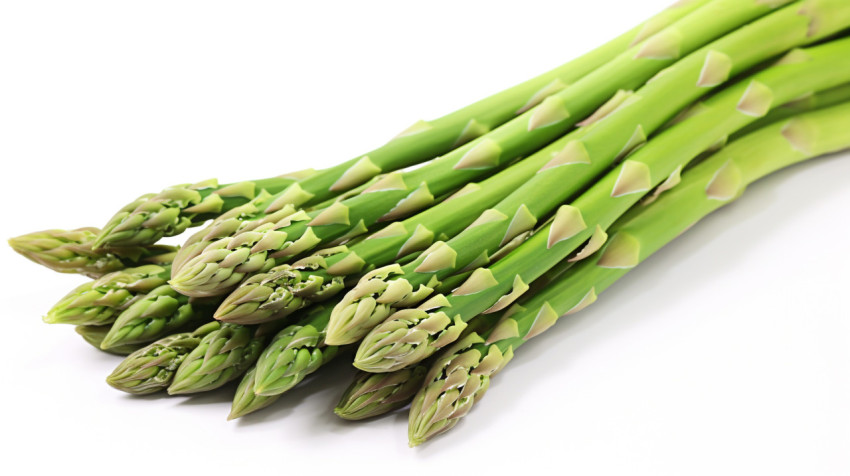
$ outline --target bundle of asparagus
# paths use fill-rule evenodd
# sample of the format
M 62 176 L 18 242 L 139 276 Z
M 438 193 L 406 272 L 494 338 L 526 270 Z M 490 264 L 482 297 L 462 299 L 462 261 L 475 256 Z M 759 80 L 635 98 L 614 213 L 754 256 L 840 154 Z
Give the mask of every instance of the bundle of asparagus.
M 45 322 L 74 324 L 87 343 L 111 353 L 129 354 L 106 379 L 111 387 L 133 394 L 190 394 L 212 390 L 239 379 L 229 418 L 237 418 L 267 407 L 334 358 L 349 358 L 360 371 L 334 410 L 341 418 L 360 421 L 410 405 L 409 442 L 415 446 L 452 428 L 486 392 L 490 380 L 525 342 L 594 302 L 602 291 L 709 213 L 739 198 L 747 185 L 776 170 L 850 146 L 850 36 L 850 5 L 844 0 L 695 0 L 680 2 L 615 40 L 558 68 L 436 120 L 418 122 L 381 147 L 331 168 L 223 185 L 212 179 L 144 195 L 119 210 L 102 229 L 50 230 L 12 238 L 9 245 L 28 259 L 60 272 L 84 274 L 95 279 L 76 288 L 46 313 Z M 157 244 L 158 240 L 206 224 L 178 249 Z

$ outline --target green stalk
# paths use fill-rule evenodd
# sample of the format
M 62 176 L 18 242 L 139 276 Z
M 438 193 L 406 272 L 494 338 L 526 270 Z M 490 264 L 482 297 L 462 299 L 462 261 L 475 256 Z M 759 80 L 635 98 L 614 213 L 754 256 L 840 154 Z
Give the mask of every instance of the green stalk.
M 781 121 L 745 136 L 685 173 L 680 184 L 663 194 L 649 206 L 638 205 L 611 227 L 612 238 L 602 252 L 580 262 L 561 278 L 550 284 L 546 289 L 508 311 L 499 325 L 486 333 L 469 335 L 437 360 L 428 373 L 425 384 L 416 396 L 410 414 L 409 442 L 413 447 L 452 428 L 484 394 L 493 375 L 505 366 L 519 346 L 553 326 L 559 317 L 577 312 L 593 302 L 598 295 L 640 263 L 714 210 L 727 205 L 740 196 L 747 185 L 775 171 L 820 155 L 850 147 L 850 103 L 837 106 Z
M 393 265 L 377 270 L 361 280 L 332 315 L 331 327 L 358 330 L 331 335 L 331 343 L 340 344 L 358 341 L 394 309 L 414 307 L 432 294 L 433 286 L 459 270 L 476 268 L 487 265 L 495 251 L 512 240 L 524 238 L 563 202 L 591 185 L 614 165 L 696 100 L 732 77 L 796 46 L 821 38 L 835 30 L 827 29 L 814 32 L 816 36 L 808 37 L 810 18 L 800 14 L 802 4 L 798 2 L 765 17 L 709 45 L 672 66 L 636 92 L 622 92 L 596 114 L 584 130 L 580 129 L 556 141 L 539 153 L 546 159 L 539 172 L 524 185 L 491 209 L 486 210 L 471 226 L 447 242 L 434 245 L 417 259 L 405 266 Z M 359 312 L 363 301 L 379 303 L 374 314 Z
M 387 373 L 376 374 L 360 371 L 345 392 L 334 411 L 341 418 L 351 420 L 360 420 L 381 415 L 403 407 L 410 403 L 424 381 L 428 369 L 433 362 L 429 359 L 417 365 Z M 564 260 L 541 277 L 533 282 L 529 294 L 536 293 L 560 277 L 574 265 Z M 496 314 L 480 316 L 472 321 L 464 331 L 468 334 L 483 335 L 497 324 L 500 316 Z M 454 283 L 455 276 L 444 282 L 444 289 L 453 289 L 463 281 Z
M 233 420 L 262 409 L 268 407 L 280 398 L 281 394 L 266 396 L 258 395 L 252 390 L 255 383 L 256 366 L 247 371 L 237 388 L 232 404 L 231 410 L 227 418 L 229 420 Z
M 245 210 L 243 216 L 255 218 L 268 210 L 268 204 L 274 204 L 277 209 L 285 204 L 297 207 L 309 207 L 326 202 L 339 192 L 369 181 L 381 173 L 399 169 L 437 157 L 507 122 L 539 104 L 547 97 L 561 90 L 600 67 L 622 53 L 706 4 L 710 0 L 691 0 L 678 3 L 610 42 L 549 72 L 484 99 L 436 120 L 417 122 L 385 145 L 364 155 L 317 174 L 266 200 L 263 205 L 257 202 L 251 211 Z M 213 233 L 207 239 L 217 236 Z
M 270 214 L 254 221 L 228 225 L 236 231 L 222 235 L 209 235 L 206 247 L 191 259 L 180 259 L 172 277 L 172 285 L 187 295 L 205 296 L 229 293 L 247 275 L 266 271 L 324 243 L 359 235 L 378 223 L 397 220 L 433 204 L 436 197 L 452 192 L 465 184 L 494 172 L 516 158 L 528 155 L 566 132 L 581 119 L 590 114 L 619 90 L 637 87 L 682 56 L 693 51 L 717 37 L 775 9 L 759 1 L 715 0 L 627 51 L 566 88 L 550 96 L 538 105 L 496 129 L 415 170 L 390 173 L 358 195 L 318 211 L 289 213 L 290 199 L 270 204 Z
M 229 419 L 234 419 L 269 406 L 287 391 L 294 387 L 328 362 L 340 352 L 340 347 L 326 345 L 325 338 L 330 313 L 333 306 L 320 303 L 302 311 L 306 315 L 301 321 L 279 332 L 272 340 L 260 356 L 254 368 L 244 376 L 234 397 Z M 448 278 L 444 291 L 463 282 Z M 479 324 L 474 323 L 469 326 L 470 331 L 479 330 Z M 374 408 L 375 414 L 381 410 Z M 480 322 L 489 322 L 486 318 Z
M 80 325 L 75 327 L 75 331 L 89 344 L 101 351 L 101 344 L 111 327 L 110 325 L 95 326 L 93 325 Z M 143 346 L 139 344 L 130 344 L 122 346 L 117 346 L 104 351 L 116 355 L 129 355 Z
M 217 301 L 205 302 L 189 298 L 177 292 L 168 285 L 164 284 L 152 290 L 144 296 L 137 299 L 118 316 L 101 343 L 101 349 L 105 350 L 133 344 L 147 343 L 188 328 L 194 328 L 204 322 L 211 320 Z
M 215 321 L 209 325 L 213 328 L 189 354 L 176 370 L 173 380 L 167 390 L 170 395 L 196 393 L 216 389 L 239 377 L 252 366 L 260 354 L 270 333 L 275 330 L 275 326 L 245 326 Z
M 220 185 L 215 178 L 194 184 L 182 184 L 169 187 L 158 193 L 145 194 L 124 207 L 110 219 L 93 243 L 95 249 L 106 247 L 144 246 L 153 244 L 163 237 L 178 235 L 190 227 L 198 226 L 229 211 L 244 205 L 254 198 L 260 191 L 264 190 L 271 194 L 281 192 L 291 185 L 314 174 L 311 169 L 285 176 Z
M 638 150 L 569 205 L 561 206 L 553 220 L 507 256 L 488 268 L 478 268 L 464 284 L 449 296 L 435 295 L 417 309 L 402 309 L 371 331 L 361 344 L 355 359 L 355 365 L 366 371 L 385 372 L 416 363 L 456 340 L 469 319 L 481 313 L 496 312 L 505 308 L 528 289 L 527 284 L 570 255 L 584 242 L 589 242 L 573 260 L 583 259 L 601 246 L 607 238 L 606 229 L 620 216 L 653 188 L 664 183 L 663 188 L 675 183 L 681 170 L 691 160 L 723 138 L 762 117 L 772 108 L 811 92 L 830 88 L 850 81 L 850 62 L 844 61 L 850 54 L 850 39 L 843 39 L 807 49 L 793 51 L 779 64 L 728 88 L 707 101 L 703 110 L 657 136 L 644 147 Z M 845 21 L 828 25 L 850 26 L 850 4 L 842 1 L 833 4 L 819 3 L 821 9 L 808 14 L 831 15 L 829 19 Z M 799 23 L 802 39 L 810 35 L 809 20 Z M 811 37 L 828 32 L 816 29 Z
M 408 405 L 424 382 L 428 367 L 424 365 L 417 365 L 412 367 L 385 374 L 376 374 L 359 371 L 352 382 L 342 396 L 334 411 L 340 417 L 347 420 L 361 420 L 385 414 Z
M 73 273 L 98 278 L 108 273 L 145 264 L 166 264 L 170 262 L 178 248 L 163 245 L 126 247 L 107 250 L 92 248 L 100 229 L 88 227 L 71 230 L 52 229 L 19 236 L 8 240 L 9 245 L 17 252 L 32 261 L 60 273 Z
M 163 338 L 132 353 L 119 364 L 106 380 L 109 385 L 117 389 L 128 393 L 140 395 L 149 394 L 164 390 L 171 384 L 176 370 L 189 354 L 194 349 L 199 345 L 203 337 L 218 328 L 217 323 L 209 323 L 191 332 L 175 334 Z
M 320 305 L 310 309 L 308 315 L 297 324 L 286 327 L 274 336 L 257 361 L 253 393 L 263 396 L 272 396 L 281 394 L 292 388 L 333 358 L 338 352 L 338 347 L 324 345 L 324 334 L 331 308 Z
M 377 266 L 384 265 L 409 254 L 424 250 L 436 239 L 445 239 L 456 234 L 475 220 L 480 213 L 532 177 L 544 163 L 531 156 L 478 184 L 472 183 L 439 204 L 403 221 L 395 222 L 353 245 L 343 245 L 322 250 L 292 264 L 283 264 L 263 273 L 254 274 L 242 283 L 228 296 L 216 312 L 215 319 L 242 324 L 251 324 L 282 318 L 315 302 L 326 300 L 344 289 L 348 280 Z
M 125 269 L 107 274 L 100 278 L 77 287 L 56 304 L 44 317 L 44 321 L 52 324 L 56 323 L 99 326 L 113 323 L 121 312 L 153 290 L 165 284 L 170 272 L 170 265 L 145 265 L 138 267 Z

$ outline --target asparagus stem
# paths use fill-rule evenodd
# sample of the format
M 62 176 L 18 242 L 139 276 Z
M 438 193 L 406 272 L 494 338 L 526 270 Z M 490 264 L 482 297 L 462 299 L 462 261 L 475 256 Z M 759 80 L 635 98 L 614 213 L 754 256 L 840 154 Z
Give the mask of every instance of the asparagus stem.
M 390 371 L 416 363 L 456 340 L 468 320 L 480 313 L 496 312 L 505 308 L 528 289 L 527 284 L 578 249 L 583 242 L 589 242 L 573 259 L 583 259 L 601 246 L 607 238 L 605 231 L 614 221 L 654 187 L 673 176 L 667 184 L 674 183 L 679 171 L 691 160 L 719 140 L 763 116 L 772 108 L 811 92 L 830 88 L 850 81 L 850 63 L 842 60 L 850 53 L 850 39 L 842 39 L 793 53 L 790 58 L 800 61 L 785 61 L 724 90 L 706 102 L 704 110 L 661 134 L 633 154 L 569 205 L 562 206 L 552 221 L 510 254 L 490 267 L 477 269 L 464 284 L 449 296 L 435 295 L 417 309 L 402 309 L 372 330 L 361 344 L 355 357 L 355 365 L 364 370 L 378 372 Z M 846 23 L 834 23 L 838 28 L 850 24 L 850 5 L 820 3 L 818 14 L 830 14 Z M 818 30 L 812 33 L 807 20 L 792 7 L 795 17 L 805 20 L 796 23 L 798 41 L 811 41 L 820 33 L 829 35 L 830 31 Z M 757 22 L 729 37 L 745 34 L 761 22 Z
M 154 342 L 132 353 L 119 364 L 106 380 L 109 385 L 119 390 L 138 395 L 154 393 L 166 389 L 171 383 L 175 372 L 191 351 L 198 346 L 204 336 L 218 328 L 217 323 L 209 323 L 191 332 L 181 333 L 168 336 Z
M 188 327 L 193 328 L 204 322 L 211 320 L 216 302 L 199 302 L 178 293 L 168 285 L 164 284 L 154 289 L 138 299 L 118 316 L 101 343 L 101 348 L 105 350 L 116 347 L 131 344 L 147 343 L 176 332 Z
M 542 164 L 530 158 L 516 164 L 478 184 L 470 183 L 456 194 L 437 205 L 405 220 L 393 224 L 350 246 L 340 246 L 324 249 L 291 265 L 283 264 L 263 273 L 254 274 L 236 288 L 224 301 L 216 312 L 216 318 L 222 321 L 249 324 L 281 318 L 311 304 L 334 296 L 346 287 L 346 278 L 367 271 L 372 267 L 387 264 L 396 259 L 426 249 L 434 240 L 452 236 L 474 221 L 479 213 L 532 177 Z
M 337 346 L 330 346 L 326 344 L 327 325 L 333 305 L 321 303 L 302 311 L 306 315 L 297 324 L 280 331 L 262 353 L 252 371 L 244 376 L 234 397 L 231 413 L 228 419 L 234 419 L 269 406 L 284 393 L 297 385 L 306 378 L 334 358 L 342 349 Z M 469 327 L 469 331 L 480 330 L 476 320 Z M 456 286 L 460 281 L 447 279 L 447 286 Z M 374 407 L 375 414 L 382 411 Z M 277 321 L 265 325 L 276 325 Z M 414 393 L 408 392 L 411 398 Z
M 253 392 L 258 395 L 267 396 L 279 395 L 289 390 L 330 360 L 338 353 L 338 347 L 324 345 L 324 333 L 331 309 L 320 305 L 310 311 L 307 316 L 298 323 L 287 327 L 274 336 L 257 361 Z
M 424 382 L 427 369 L 426 365 L 417 365 L 412 367 L 386 374 L 375 374 L 359 371 L 333 411 L 340 417 L 347 420 L 361 420 L 385 414 L 405 406 L 410 402 Z
M 44 318 L 44 322 L 82 325 L 104 325 L 113 323 L 119 314 L 150 292 L 166 283 L 171 270 L 168 265 L 146 265 L 107 274 L 100 278 L 77 287 L 55 305 Z
M 262 409 L 268 407 L 280 398 L 282 394 L 278 394 L 266 396 L 257 394 L 252 390 L 255 384 L 256 367 L 252 367 L 244 376 L 240 382 L 233 400 L 231 410 L 227 419 L 232 420 Z
M 197 226 L 228 211 L 243 205 L 254 198 L 262 190 L 272 193 L 280 192 L 292 184 L 315 173 L 315 171 L 308 170 L 280 177 L 220 185 L 215 179 L 203 181 L 195 184 L 183 184 L 169 187 L 156 194 L 145 194 L 124 207 L 110 219 L 93 243 L 95 249 L 106 247 L 146 246 L 155 243 L 162 237 L 178 235 L 190 227 Z
M 494 207 L 484 212 L 474 224 L 447 242 L 436 244 L 414 261 L 404 266 L 389 266 L 369 274 L 351 291 L 332 315 L 331 327 L 362 329 L 342 336 L 332 335 L 331 342 L 337 344 L 357 341 L 395 309 L 414 307 L 432 294 L 433 285 L 459 270 L 480 267 L 487 264 L 494 251 L 512 239 L 522 240 L 533 228 L 562 203 L 592 184 L 620 159 L 689 105 L 728 79 L 794 47 L 813 40 L 808 35 L 810 18 L 800 15 L 800 5 L 794 3 L 707 46 L 675 64 L 635 93 L 622 93 L 596 113 L 591 124 L 556 141 L 537 154 L 546 159 L 537 175 Z M 361 312 L 362 301 L 380 303 L 375 313 Z M 818 39 L 834 30 L 814 32 Z M 711 5 L 719 8 L 722 2 Z
M 483 395 L 493 375 L 505 366 L 519 346 L 553 326 L 559 317 L 577 312 L 593 302 L 598 295 L 648 257 L 716 209 L 727 205 L 739 197 L 747 185 L 775 171 L 820 155 L 850 147 L 850 102 L 777 122 L 741 138 L 684 174 L 680 183 L 647 206 L 637 205 L 611 227 L 612 238 L 601 252 L 580 262 L 567 273 L 540 292 L 509 310 L 501 322 L 487 333 L 472 333 L 439 358 L 430 369 L 425 383 L 415 398 L 410 414 L 409 443 L 414 446 L 452 428 Z
M 197 347 L 193 349 L 176 370 L 173 381 L 167 389 L 169 394 L 191 394 L 216 389 L 239 377 L 253 365 L 263 348 L 271 328 L 259 326 L 245 326 L 213 321 L 214 329 L 205 335 Z
M 95 326 L 91 325 L 80 325 L 75 327 L 75 330 L 87 343 L 101 351 L 101 344 L 106 335 L 111 327 L 110 325 Z M 129 355 L 143 346 L 139 344 L 127 344 L 129 345 L 118 346 L 105 350 L 105 352 L 118 355 Z
M 100 229 L 88 227 L 71 230 L 54 229 L 31 233 L 9 239 L 9 244 L 15 251 L 32 261 L 60 273 L 74 273 L 96 278 L 108 273 L 148 263 L 165 264 L 170 262 L 177 248 L 168 246 L 136 246 L 106 250 L 93 248 L 94 241 Z
M 402 173 L 390 173 L 357 196 L 313 212 L 290 213 L 285 207 L 293 202 L 285 199 L 268 205 L 265 217 L 246 223 L 225 225 L 239 233 L 210 235 L 203 241 L 208 244 L 192 259 L 180 259 L 172 275 L 172 285 L 186 295 L 207 296 L 229 293 L 245 276 L 268 270 L 323 243 L 364 233 L 375 224 L 402 218 L 433 204 L 436 197 L 460 188 L 464 184 L 493 172 L 516 158 L 529 154 L 560 136 L 621 89 L 631 89 L 641 84 L 685 54 L 695 50 L 715 38 L 774 9 L 762 2 L 742 3 L 738 0 L 715 0 L 637 45 L 511 121 L 417 169 Z

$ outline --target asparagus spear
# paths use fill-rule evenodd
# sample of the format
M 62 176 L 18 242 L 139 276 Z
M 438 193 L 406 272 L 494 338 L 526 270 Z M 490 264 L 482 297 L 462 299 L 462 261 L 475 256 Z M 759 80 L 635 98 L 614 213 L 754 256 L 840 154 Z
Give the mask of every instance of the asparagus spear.
M 132 353 L 119 364 L 106 380 L 109 385 L 119 390 L 138 395 L 154 393 L 163 390 L 169 386 L 177 369 L 190 352 L 199 345 L 204 336 L 218 328 L 217 323 L 209 323 L 191 332 L 174 334 L 156 341 Z
M 600 47 L 537 77 L 493 95 L 435 120 L 417 122 L 383 146 L 359 157 L 304 179 L 268 200 L 269 203 L 285 203 L 297 206 L 311 206 L 329 199 L 340 192 L 365 182 L 383 172 L 394 170 L 425 161 L 451 150 L 505 123 L 542 102 L 547 97 L 567 87 L 638 43 L 646 39 L 706 4 L 710 0 L 691 0 L 679 2 L 629 31 Z
M 268 334 L 274 327 L 252 326 L 245 326 L 214 321 L 214 329 L 205 335 L 197 347 L 193 349 L 177 369 L 172 382 L 167 390 L 171 395 L 196 393 L 216 389 L 239 377 L 253 365 L 262 350 Z
M 361 344 L 355 357 L 355 366 L 367 371 L 386 372 L 416 363 L 457 339 L 469 319 L 481 313 L 496 312 L 505 308 L 528 289 L 527 285 L 551 267 L 568 256 L 587 240 L 587 244 L 572 260 L 584 259 L 601 246 L 608 237 L 604 230 L 651 189 L 665 181 L 666 187 L 674 183 L 684 165 L 722 138 L 763 116 L 774 106 L 787 102 L 808 92 L 826 89 L 850 81 L 850 63 L 842 60 L 850 53 L 850 39 L 842 39 L 804 50 L 795 51 L 779 64 L 724 90 L 706 102 L 703 111 L 659 135 L 632 155 L 569 205 L 561 206 L 553 220 L 514 251 L 490 267 L 477 269 L 465 283 L 448 296 L 436 294 L 418 308 L 398 311 L 370 332 Z M 850 5 L 820 3 L 820 7 L 835 6 L 817 12 L 842 21 L 831 24 L 839 28 L 850 24 Z M 810 36 L 809 21 L 799 23 L 800 37 Z M 811 38 L 828 31 L 816 30 L 811 32 Z
M 130 344 L 146 343 L 179 331 L 187 327 L 195 327 L 204 322 L 211 320 L 217 301 L 205 302 L 184 296 L 178 293 L 168 285 L 164 284 L 152 290 L 144 296 L 138 299 L 118 316 L 101 343 L 101 348 L 105 350 Z
M 295 325 L 290 326 L 278 333 L 260 356 L 252 372 L 245 375 L 235 395 L 229 419 L 233 419 L 269 406 L 284 393 L 298 384 L 336 356 L 341 349 L 337 346 L 328 346 L 325 342 L 326 326 L 333 306 L 321 303 L 304 310 L 305 317 Z M 447 279 L 444 291 L 461 284 L 463 276 Z M 470 327 L 470 331 L 479 329 L 475 324 Z
M 232 420 L 267 407 L 279 399 L 281 394 L 266 396 L 257 394 L 252 390 L 255 383 L 256 367 L 252 367 L 244 376 L 237 388 L 232 404 L 231 410 L 227 419 Z
M 316 310 L 311 310 L 307 317 L 297 324 L 286 327 L 273 337 L 271 342 L 262 353 L 257 362 L 253 392 L 259 395 L 268 396 L 280 394 L 292 388 L 335 356 L 338 350 L 335 346 L 324 346 L 324 332 L 329 316 L 329 309 L 319 305 Z
M 432 363 L 432 358 L 417 365 L 388 373 L 376 374 L 360 371 L 343 395 L 335 410 L 336 415 L 349 420 L 359 420 L 381 415 L 405 406 L 410 402 L 423 383 L 427 370 Z M 572 267 L 572 263 L 564 261 L 533 282 L 528 294 L 533 294 L 546 287 Z M 499 314 L 478 316 L 465 330 L 465 334 L 460 341 L 465 341 L 466 334 L 483 335 L 497 324 Z M 452 284 L 447 288 L 451 289 L 456 286 Z
M 101 343 L 111 327 L 110 325 L 97 326 L 87 325 L 80 325 L 75 327 L 75 331 L 88 343 L 99 350 L 101 350 Z M 143 346 L 139 344 L 127 344 L 129 345 L 118 346 L 105 350 L 106 352 L 118 355 L 129 355 Z
M 113 323 L 118 315 L 145 295 L 165 283 L 170 273 L 170 265 L 145 265 L 107 274 L 100 278 L 77 287 L 55 305 L 43 319 L 48 323 L 60 323 L 80 325 L 104 325 Z
M 538 174 L 494 207 L 486 211 L 468 228 L 447 242 L 436 244 L 414 261 L 404 266 L 392 265 L 369 274 L 347 295 L 333 313 L 330 328 L 348 330 L 330 334 L 331 344 L 355 343 L 395 308 L 413 307 L 429 296 L 435 283 L 466 267 L 475 268 L 486 265 L 492 253 L 511 239 L 522 237 L 566 200 L 590 185 L 620 159 L 691 103 L 731 77 L 789 49 L 812 40 L 808 35 L 810 18 L 800 15 L 800 4 L 794 4 L 767 16 L 709 45 L 665 70 L 663 74 L 636 92 L 620 94 L 591 118 L 592 125 L 585 131 L 575 131 L 539 152 L 547 159 Z M 375 313 L 363 312 L 364 303 L 380 303 Z M 818 39 L 826 34 L 812 30 Z
M 396 220 L 431 205 L 436 197 L 458 189 L 464 184 L 490 173 L 517 157 L 531 153 L 562 134 L 622 88 L 634 88 L 671 64 L 681 55 L 691 52 L 720 35 L 771 11 L 774 7 L 760 2 L 742 3 L 738 0 L 716 0 L 632 48 L 562 91 L 556 93 L 515 119 L 418 169 L 402 173 L 390 173 L 357 196 L 313 212 L 301 212 L 280 217 L 276 215 L 283 203 L 271 204 L 269 216 L 235 226 L 238 234 L 231 233 L 211 241 L 193 258 L 180 260 L 172 275 L 172 285 L 186 295 L 207 296 L 229 293 L 244 277 L 257 272 L 263 272 L 321 244 L 361 234 L 377 223 Z
M 322 250 L 291 265 L 283 264 L 266 272 L 252 275 L 228 296 L 216 312 L 216 319 L 228 322 L 251 324 L 284 317 L 315 302 L 325 300 L 337 294 L 346 287 L 346 278 L 427 248 L 433 240 L 454 235 L 475 220 L 479 213 L 532 177 L 543 164 L 538 158 L 530 157 L 478 184 L 471 183 L 447 200 L 412 217 L 389 226 L 350 246 L 343 245 Z
M 169 246 L 137 246 L 104 250 L 93 250 L 94 241 L 100 229 L 88 227 L 71 230 L 54 229 L 31 233 L 9 239 L 8 243 L 15 251 L 34 262 L 61 273 L 74 273 L 96 278 L 108 273 L 131 267 L 149 263 L 162 264 L 170 262 L 177 248 Z
M 406 406 L 410 402 L 424 382 L 428 368 L 424 365 L 418 365 L 386 374 L 375 374 L 359 371 L 333 411 L 340 417 L 347 420 L 361 420 L 381 415 Z
M 316 174 L 312 169 L 283 176 L 253 181 L 246 181 L 221 185 L 214 179 L 204 181 L 193 184 L 182 184 L 169 187 L 158 193 L 145 194 L 124 207 L 109 220 L 94 242 L 94 248 L 109 247 L 142 246 L 156 243 L 161 237 L 178 235 L 190 227 L 197 226 L 228 211 L 243 205 L 254 198 L 263 189 L 270 193 L 277 193 L 300 180 Z
M 601 252 L 583 261 L 543 291 L 509 310 L 498 326 L 486 333 L 469 335 L 435 362 L 414 401 L 410 414 L 409 443 L 414 446 L 452 428 L 484 394 L 493 375 L 505 366 L 519 346 L 553 326 L 559 317 L 577 312 L 593 302 L 598 295 L 640 263 L 714 210 L 727 205 L 739 197 L 747 185 L 775 171 L 820 155 L 850 147 L 850 104 L 846 103 L 772 124 L 741 138 L 683 175 L 681 183 L 647 206 L 638 205 L 611 227 L 612 238 Z

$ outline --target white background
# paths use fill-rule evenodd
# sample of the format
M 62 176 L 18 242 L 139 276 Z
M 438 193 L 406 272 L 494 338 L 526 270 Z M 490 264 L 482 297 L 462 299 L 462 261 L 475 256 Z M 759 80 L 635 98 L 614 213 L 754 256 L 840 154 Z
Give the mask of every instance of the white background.
M 451 433 L 416 450 L 407 449 L 405 411 L 360 425 L 339 421 L 330 411 L 351 372 L 342 360 L 265 411 L 236 422 L 225 422 L 233 387 L 192 398 L 131 398 L 107 387 L 102 379 L 120 360 L 91 349 L 67 326 L 46 326 L 39 317 L 82 277 L 51 274 L 2 247 L 0 254 L 3 332 L 0 345 L 3 466 L 25 470 L 85 471 L 90 474 L 277 474 L 387 472 L 541 471 L 548 468 L 571 474 L 790 474 L 850 474 L 850 313 L 848 307 L 850 155 L 820 159 L 755 184 L 741 201 L 712 216 L 605 293 L 597 304 L 523 348 L 469 417 Z M 124 202 L 167 185 L 216 177 L 226 181 L 264 177 L 310 166 L 322 168 L 369 150 L 420 118 L 433 118 L 555 66 L 611 38 L 664 6 L 667 0 L 392 2 L 42 1 L 4 1 L 0 10 L 0 149 L 4 238 L 40 229 L 101 225 Z

